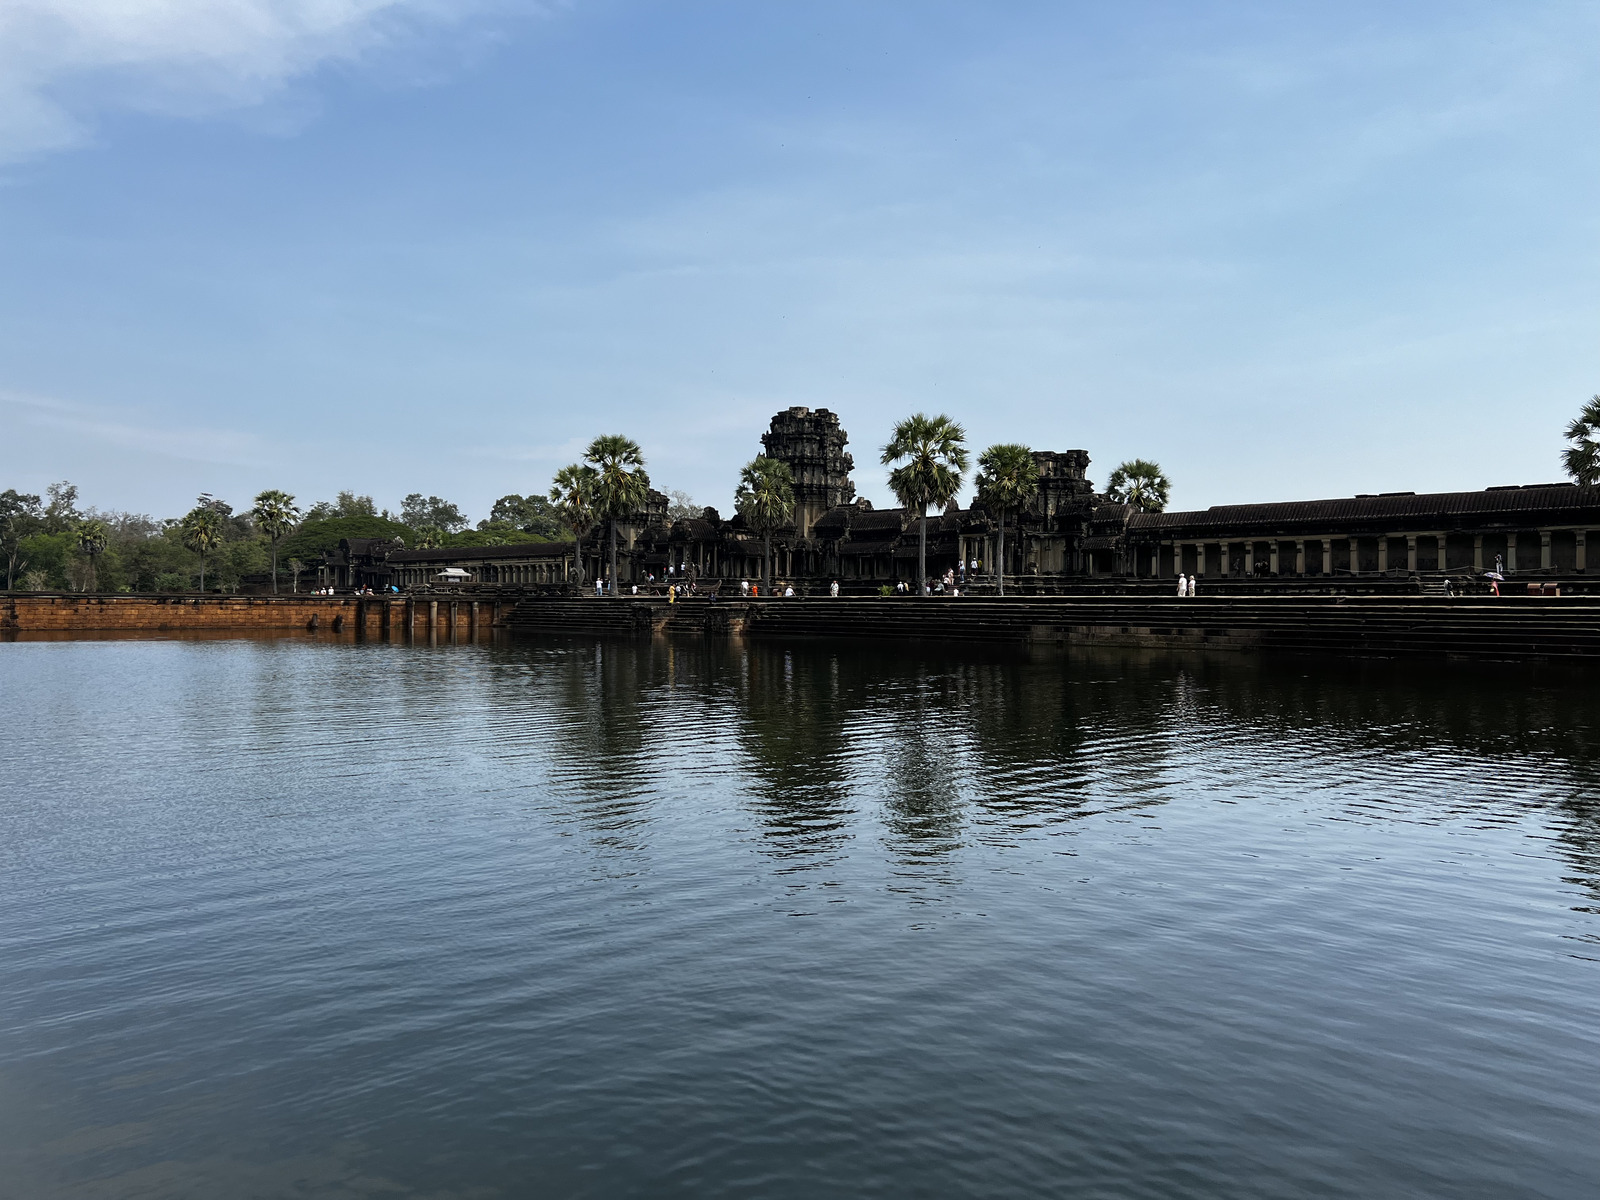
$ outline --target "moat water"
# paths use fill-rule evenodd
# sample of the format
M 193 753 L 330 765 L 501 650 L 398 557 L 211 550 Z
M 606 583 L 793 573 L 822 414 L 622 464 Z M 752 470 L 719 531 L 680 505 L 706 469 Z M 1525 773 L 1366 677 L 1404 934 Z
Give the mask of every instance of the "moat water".
M 806 1197 L 1593 1197 L 1600 1192 L 1600 697 L 1593 680 L 1508 669 L 1110 654 L 1029 658 L 945 648 L 523 642 L 428 647 L 294 639 L 0 643 L 0 1195 L 23 1197 Z

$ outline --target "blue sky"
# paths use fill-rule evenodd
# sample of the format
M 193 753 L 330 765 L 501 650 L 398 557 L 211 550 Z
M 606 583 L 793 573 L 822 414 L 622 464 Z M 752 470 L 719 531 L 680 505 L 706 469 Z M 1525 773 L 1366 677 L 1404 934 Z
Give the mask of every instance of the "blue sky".
M 975 450 L 998 440 L 1089 450 L 1096 479 L 1125 457 L 1156 458 L 1173 478 L 1175 507 L 1559 479 L 1560 428 L 1599 386 L 1600 8 L 1588 3 L 828 3 L 587 2 L 540 5 L 393 0 L 15 0 L 0 13 L 0 488 L 73 479 L 91 505 L 179 514 L 204 489 L 242 506 L 261 487 L 284 486 L 307 502 L 354 488 L 393 508 L 411 490 L 453 498 L 478 519 L 498 494 L 537 490 L 597 432 L 626 432 L 643 444 L 654 482 L 728 511 L 733 482 L 775 410 L 797 404 L 834 409 L 850 433 L 861 494 L 888 503 L 876 454 L 895 419 L 920 408 L 960 419 Z

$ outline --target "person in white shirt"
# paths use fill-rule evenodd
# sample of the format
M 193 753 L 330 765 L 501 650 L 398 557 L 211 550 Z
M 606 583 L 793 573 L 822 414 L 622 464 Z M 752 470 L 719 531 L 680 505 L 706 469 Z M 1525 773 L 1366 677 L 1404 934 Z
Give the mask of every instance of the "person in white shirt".
M 1187 579 L 1184 575 L 1180 573 L 1177 578 L 1177 596 L 1180 598 L 1186 598 L 1188 594 L 1188 588 Z
M 1192 573 L 1189 577 L 1189 594 L 1191 598 L 1197 595 L 1198 588 L 1197 585 L 1197 578 Z

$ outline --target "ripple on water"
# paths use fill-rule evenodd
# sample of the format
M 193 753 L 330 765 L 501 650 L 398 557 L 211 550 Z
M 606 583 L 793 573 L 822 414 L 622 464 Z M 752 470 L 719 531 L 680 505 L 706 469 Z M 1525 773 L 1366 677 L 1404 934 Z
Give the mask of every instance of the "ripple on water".
M 1600 800 L 1594 751 L 1600 711 L 1585 680 L 1481 670 L 1192 658 L 1132 653 L 1025 658 L 981 651 L 565 641 L 426 647 L 291 641 L 0 644 L 0 680 L 14 721 L 0 749 L 0 948 L 7 965 L 0 1016 L 0 1175 L 29 1196 L 590 1195 L 1588 1196 L 1600 1171 L 1600 1033 Z

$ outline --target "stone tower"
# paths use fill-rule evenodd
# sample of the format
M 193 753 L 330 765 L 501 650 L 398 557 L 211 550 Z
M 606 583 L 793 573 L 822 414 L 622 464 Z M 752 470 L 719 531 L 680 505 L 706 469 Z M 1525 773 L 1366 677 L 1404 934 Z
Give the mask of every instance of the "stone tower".
M 817 519 L 830 509 L 854 501 L 855 487 L 849 476 L 854 460 L 845 450 L 848 439 L 840 425 L 838 416 L 828 410 L 794 407 L 773 416 L 769 430 L 762 438 L 765 456 L 787 463 L 793 475 L 795 500 L 794 523 L 797 537 L 806 538 Z
M 1035 514 L 1049 522 L 1068 512 L 1084 507 L 1085 498 L 1093 495 L 1093 487 L 1086 477 L 1090 459 L 1087 451 L 1076 449 L 1063 452 L 1034 451 L 1033 455 L 1039 474 L 1039 495 L 1032 508 Z

